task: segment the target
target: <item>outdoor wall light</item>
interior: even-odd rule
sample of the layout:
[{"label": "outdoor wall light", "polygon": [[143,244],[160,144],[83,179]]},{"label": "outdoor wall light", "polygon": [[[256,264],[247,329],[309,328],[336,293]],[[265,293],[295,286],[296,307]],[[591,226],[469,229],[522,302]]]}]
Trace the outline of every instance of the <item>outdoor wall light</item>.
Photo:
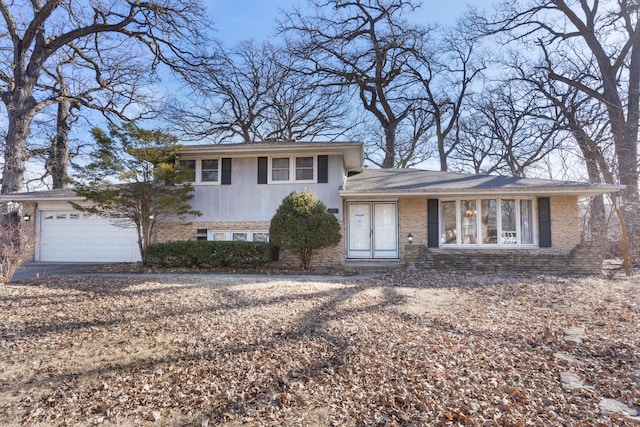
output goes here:
[{"label": "outdoor wall light", "polygon": [[409,244],[412,244],[413,240],[413,236],[410,232],[407,236],[407,237]]},{"label": "outdoor wall light", "polygon": [[31,215],[29,214],[25,214],[22,216],[22,220],[26,222],[31,220]]}]

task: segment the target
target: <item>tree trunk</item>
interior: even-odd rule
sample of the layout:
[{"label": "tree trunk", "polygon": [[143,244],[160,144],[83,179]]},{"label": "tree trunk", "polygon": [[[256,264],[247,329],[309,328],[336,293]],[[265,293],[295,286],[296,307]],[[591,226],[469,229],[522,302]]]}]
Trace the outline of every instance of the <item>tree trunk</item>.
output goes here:
[{"label": "tree trunk", "polygon": [[382,163],[381,168],[393,168],[395,165],[396,141],[396,132],[397,124],[390,124],[384,128],[385,136],[385,157]]},{"label": "tree trunk", "polygon": [[445,149],[444,143],[445,137],[442,135],[438,135],[438,148],[440,164],[440,171],[444,172],[448,171],[448,156]]},{"label": "tree trunk", "polygon": [[58,103],[56,129],[56,134],[48,151],[48,157],[45,163],[45,168],[52,178],[52,189],[61,189],[66,187],[66,180],[68,172],[69,150],[69,134],[70,130],[69,121],[69,112],[70,104],[66,101],[62,101]]},{"label": "tree trunk", "polygon": [[31,119],[31,114],[29,114],[28,107],[20,107],[20,104],[14,102],[6,105],[8,113],[8,125],[4,156],[5,161],[2,176],[2,186],[0,190],[0,194],[10,194],[21,191],[23,185],[25,172],[26,163],[28,155],[26,147],[26,143],[29,132],[29,127]]}]

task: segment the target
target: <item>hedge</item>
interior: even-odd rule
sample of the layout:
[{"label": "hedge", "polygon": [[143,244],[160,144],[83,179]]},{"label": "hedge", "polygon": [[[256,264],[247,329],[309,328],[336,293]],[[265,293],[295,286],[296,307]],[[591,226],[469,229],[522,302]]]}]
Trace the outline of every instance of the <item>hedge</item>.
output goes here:
[{"label": "hedge", "polygon": [[179,267],[204,268],[224,268],[255,267],[269,262],[272,258],[273,249],[272,244],[261,242],[227,241],[171,241],[173,242],[156,243],[149,245],[146,256],[145,265],[154,267],[175,268]]}]

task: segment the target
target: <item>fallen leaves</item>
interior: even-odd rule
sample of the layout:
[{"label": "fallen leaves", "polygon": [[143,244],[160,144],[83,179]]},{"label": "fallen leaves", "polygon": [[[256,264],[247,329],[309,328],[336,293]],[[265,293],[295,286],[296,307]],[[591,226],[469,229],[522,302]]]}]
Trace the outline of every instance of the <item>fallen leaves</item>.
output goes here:
[{"label": "fallen leaves", "polygon": [[[38,286],[14,285],[0,288],[0,418],[7,425],[282,425],[510,425],[625,425],[631,418],[602,410],[600,402],[618,401],[623,409],[634,410],[640,401],[639,386],[640,300],[635,279],[570,278],[455,274],[416,271],[390,273],[374,279],[333,282],[234,279],[211,276],[176,276],[148,281],[143,277],[70,277],[47,279]],[[563,387],[561,377],[590,387]],[[581,339],[566,340],[567,330]]]}]

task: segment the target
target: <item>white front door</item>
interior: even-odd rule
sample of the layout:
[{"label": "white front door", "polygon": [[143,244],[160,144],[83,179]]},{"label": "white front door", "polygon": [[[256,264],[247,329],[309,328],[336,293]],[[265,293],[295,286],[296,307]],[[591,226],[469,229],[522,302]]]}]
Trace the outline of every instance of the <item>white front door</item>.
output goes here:
[{"label": "white front door", "polygon": [[396,203],[384,202],[375,202],[371,203],[348,203],[348,258],[398,258],[398,251],[397,208]]}]

